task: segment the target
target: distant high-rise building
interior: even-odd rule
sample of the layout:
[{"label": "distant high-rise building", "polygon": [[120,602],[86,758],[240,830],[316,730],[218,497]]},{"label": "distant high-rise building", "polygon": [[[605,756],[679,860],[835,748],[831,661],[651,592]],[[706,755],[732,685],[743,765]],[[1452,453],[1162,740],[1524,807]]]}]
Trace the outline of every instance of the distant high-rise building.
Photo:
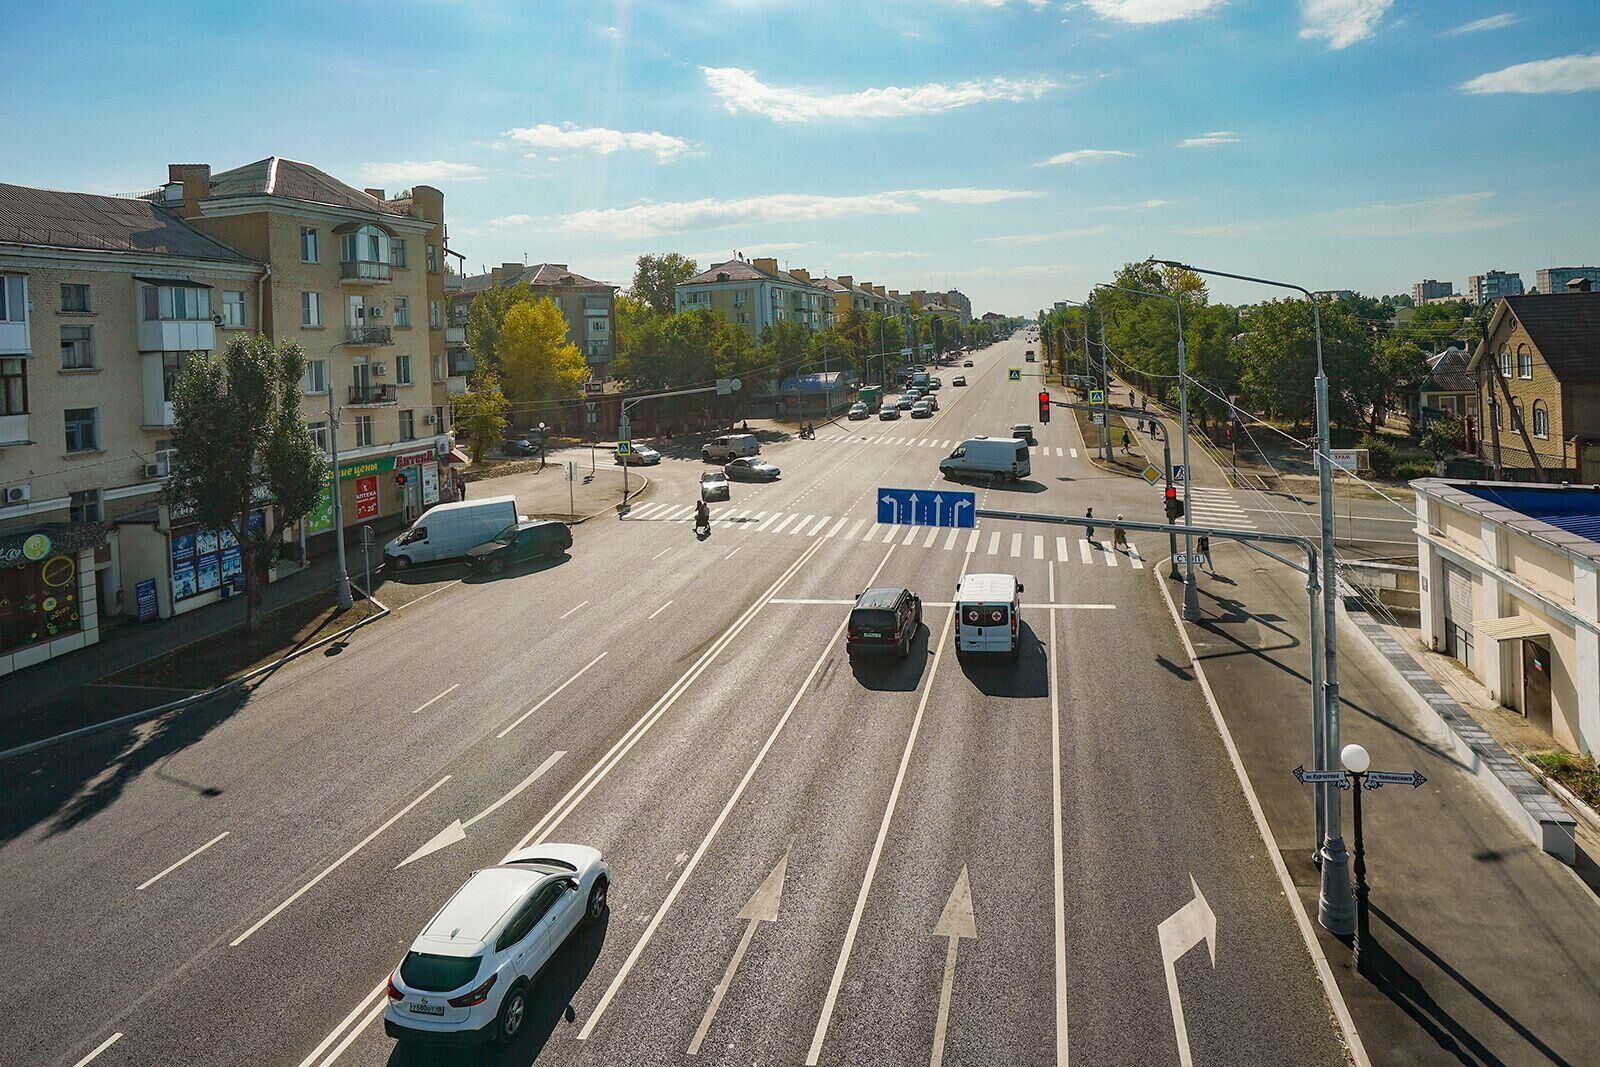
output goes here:
[{"label": "distant high-rise building", "polygon": [[1483,274],[1469,276],[1467,294],[1469,299],[1477,303],[1487,303],[1506,297],[1523,295],[1524,291],[1522,280],[1519,273],[1490,270]]},{"label": "distant high-rise building", "polygon": [[1579,278],[1588,279],[1592,286],[1600,286],[1600,267],[1586,266],[1577,267],[1549,267],[1536,270],[1536,292],[1542,294],[1565,293],[1569,282]]},{"label": "distant high-rise building", "polygon": [[1432,279],[1426,279],[1413,284],[1411,288],[1411,295],[1414,303],[1420,305],[1430,300],[1454,296],[1453,283],[1449,281],[1439,281]]}]

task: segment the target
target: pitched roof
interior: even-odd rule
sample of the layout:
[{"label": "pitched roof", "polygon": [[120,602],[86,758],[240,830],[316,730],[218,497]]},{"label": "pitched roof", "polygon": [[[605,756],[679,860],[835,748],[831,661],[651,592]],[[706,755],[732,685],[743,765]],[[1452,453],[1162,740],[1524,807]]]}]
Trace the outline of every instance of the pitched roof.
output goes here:
[{"label": "pitched roof", "polygon": [[274,156],[212,175],[210,183],[212,197],[223,197],[266,195],[330,205],[336,207],[381,213],[386,210],[385,202],[345,183],[309,164]]},{"label": "pitched roof", "polygon": [[770,272],[762,270],[748,260],[734,259],[713,266],[691,277],[678,285],[716,284],[725,280],[718,278],[718,274],[728,274],[727,282],[775,280],[796,286],[817,289],[828,289],[823,283],[824,279],[816,278],[806,281],[785,270]]},{"label": "pitched roof", "polygon": [[250,263],[247,257],[192,228],[174,212],[148,200],[41,189],[0,183],[0,242],[48,246],[56,248],[134,252],[239,263]]},{"label": "pitched roof", "polygon": [[527,265],[515,273],[502,273],[497,280],[491,272],[462,278],[462,289],[466,292],[480,292],[497,285],[504,287],[523,282],[536,286],[553,286],[592,287],[616,289],[615,285],[577,274],[564,264],[539,263]]},{"label": "pitched roof", "polygon": [[1526,330],[1546,362],[1558,378],[1573,379],[1577,378],[1600,379],[1600,292],[1568,292],[1555,294],[1531,294],[1505,298],[1511,312]]},{"label": "pitched roof", "polygon": [[1467,370],[1469,358],[1465,350],[1458,347],[1449,347],[1429,360],[1429,373],[1418,389],[1423,392],[1473,392],[1476,387],[1475,379]]}]

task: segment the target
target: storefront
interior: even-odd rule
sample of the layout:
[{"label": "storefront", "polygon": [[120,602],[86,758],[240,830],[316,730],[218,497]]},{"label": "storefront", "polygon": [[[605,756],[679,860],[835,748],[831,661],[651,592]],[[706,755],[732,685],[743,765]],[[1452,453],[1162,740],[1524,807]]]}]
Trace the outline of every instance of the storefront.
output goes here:
[{"label": "storefront", "polygon": [[102,523],[52,524],[0,538],[0,676],[98,642],[99,615],[94,570],[95,551],[106,545],[107,529]]},{"label": "storefront", "polygon": [[[403,452],[341,461],[337,483],[346,531],[364,524],[380,530],[398,527],[444,499],[445,463],[450,452],[449,437],[441,437]],[[309,539],[330,542],[335,519],[331,484],[304,522]]]},{"label": "storefront", "polygon": [[[136,620],[146,622],[182,614],[243,592],[244,584],[242,550],[232,530],[214,530],[180,518],[174,521],[164,506],[124,517],[117,522],[124,604],[133,605]],[[267,533],[275,520],[272,505],[264,503],[250,515],[250,530]],[[263,572],[268,583],[277,579],[280,570],[276,566]]]}]

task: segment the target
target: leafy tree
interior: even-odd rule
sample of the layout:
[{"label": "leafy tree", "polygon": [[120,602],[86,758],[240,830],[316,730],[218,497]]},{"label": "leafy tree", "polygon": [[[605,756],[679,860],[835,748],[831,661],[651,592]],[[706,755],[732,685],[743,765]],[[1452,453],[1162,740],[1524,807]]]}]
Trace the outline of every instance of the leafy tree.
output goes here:
[{"label": "leafy tree", "polygon": [[[1241,384],[1250,404],[1292,420],[1298,432],[1314,414],[1314,384],[1317,363],[1312,311],[1303,300],[1287,299],[1258,304],[1244,323],[1245,331],[1238,345]],[[1330,382],[1330,419],[1349,426],[1357,420],[1370,344],[1352,313],[1326,301],[1320,302],[1324,363]]]},{"label": "leafy tree", "polygon": [[1421,447],[1435,457],[1436,461],[1443,462],[1446,457],[1463,447],[1465,437],[1463,423],[1458,417],[1450,415],[1436,417],[1429,421],[1421,436]]},{"label": "leafy tree", "polygon": [[696,309],[656,317],[643,325],[636,348],[612,364],[615,374],[628,388],[646,391],[661,391],[710,382],[723,377],[741,377],[744,392],[753,388],[746,376],[755,369],[754,348],[747,332],[709,309]]},{"label": "leafy tree", "polygon": [[466,332],[469,347],[479,368],[497,372],[501,370],[499,359],[499,340],[505,317],[511,307],[532,299],[531,288],[526,282],[519,282],[511,286],[490,288],[475,296],[468,308]]},{"label": "leafy tree", "polygon": [[506,313],[498,343],[499,363],[502,369],[505,391],[515,404],[522,405],[572,398],[580,395],[589,370],[581,352],[576,345],[567,340],[568,323],[551,298],[514,304]]},{"label": "leafy tree", "polygon": [[451,397],[452,418],[455,425],[467,432],[469,439],[468,451],[473,463],[481,462],[491,443],[501,440],[507,428],[510,402],[502,391],[498,375],[493,370],[484,370],[476,375],[468,392]]},{"label": "leafy tree", "polygon": [[757,354],[761,364],[774,366],[774,373],[779,380],[797,372],[808,369],[811,341],[810,335],[804,326],[797,322],[789,320],[780,320],[766,327],[763,331]]},{"label": "leafy tree", "polygon": [[1386,408],[1388,399],[1396,392],[1414,388],[1426,378],[1428,370],[1425,352],[1412,340],[1399,336],[1378,339],[1373,346],[1372,357],[1366,368],[1361,399],[1367,408],[1368,430],[1376,431],[1379,416]]},{"label": "leafy tree", "polygon": [[641,255],[638,259],[630,290],[631,295],[647,304],[659,314],[671,314],[675,308],[675,287],[697,273],[699,268],[696,261],[674,252]]},{"label": "leafy tree", "polygon": [[[301,415],[301,385],[306,359],[299,345],[291,342],[276,349],[265,336],[235,337],[221,354],[193,353],[187,360],[174,390],[173,463],[165,492],[168,505],[175,514],[191,516],[202,528],[229,531],[238,540],[246,593],[246,632],[254,632],[264,573],[279,556],[288,529],[312,512],[329,480],[328,462]],[[251,527],[250,516],[265,500],[273,503],[277,521],[271,530]]]}]

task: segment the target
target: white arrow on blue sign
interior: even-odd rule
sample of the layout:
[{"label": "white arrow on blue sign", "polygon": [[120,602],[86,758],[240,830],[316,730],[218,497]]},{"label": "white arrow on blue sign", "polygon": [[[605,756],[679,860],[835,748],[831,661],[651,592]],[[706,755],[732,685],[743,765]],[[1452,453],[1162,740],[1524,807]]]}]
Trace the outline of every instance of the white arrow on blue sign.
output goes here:
[{"label": "white arrow on blue sign", "polygon": [[975,527],[975,493],[941,490],[880,488],[877,492],[878,503],[877,522],[884,525],[910,525],[969,528]]}]

